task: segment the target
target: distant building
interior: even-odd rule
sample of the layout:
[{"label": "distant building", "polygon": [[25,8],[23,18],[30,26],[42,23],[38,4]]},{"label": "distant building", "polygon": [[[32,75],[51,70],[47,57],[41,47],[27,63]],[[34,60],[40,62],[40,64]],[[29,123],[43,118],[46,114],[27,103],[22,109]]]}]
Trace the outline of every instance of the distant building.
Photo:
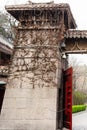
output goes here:
[{"label": "distant building", "polygon": [[8,72],[8,67],[10,60],[13,50],[13,45],[8,42],[1,34],[0,37],[0,81],[6,81],[7,80]]},{"label": "distant building", "polygon": [[6,82],[7,84],[8,71],[8,67],[10,60],[13,50],[13,45],[12,45],[7,41],[6,40],[1,34],[0,37],[0,110],[1,112],[3,97],[4,99],[5,88]]}]

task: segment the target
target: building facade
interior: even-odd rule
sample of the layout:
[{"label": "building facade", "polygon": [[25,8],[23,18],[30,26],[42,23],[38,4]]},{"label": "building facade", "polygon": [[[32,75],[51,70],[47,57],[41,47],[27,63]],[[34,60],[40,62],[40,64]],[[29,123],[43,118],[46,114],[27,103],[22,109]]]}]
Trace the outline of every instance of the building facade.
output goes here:
[{"label": "building facade", "polygon": [[10,61],[13,49],[13,46],[7,41],[6,40],[1,34],[0,37],[0,112],[1,112],[3,100],[5,91],[5,86],[7,81],[8,73],[8,65]]},{"label": "building facade", "polygon": [[[4,81],[7,82],[8,69],[8,65],[10,61],[11,56],[13,51],[13,45],[8,42],[1,34],[0,36],[0,81]],[[6,80],[5,78],[6,76]]]}]

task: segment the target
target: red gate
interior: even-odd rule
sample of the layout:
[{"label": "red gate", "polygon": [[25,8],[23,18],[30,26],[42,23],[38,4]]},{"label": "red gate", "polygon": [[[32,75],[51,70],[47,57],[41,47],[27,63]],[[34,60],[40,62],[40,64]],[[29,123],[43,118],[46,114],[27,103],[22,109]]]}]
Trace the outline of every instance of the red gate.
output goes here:
[{"label": "red gate", "polygon": [[64,91],[64,110],[63,119],[64,127],[70,130],[72,130],[72,71],[73,73],[72,67],[64,71],[64,89],[63,87]]}]

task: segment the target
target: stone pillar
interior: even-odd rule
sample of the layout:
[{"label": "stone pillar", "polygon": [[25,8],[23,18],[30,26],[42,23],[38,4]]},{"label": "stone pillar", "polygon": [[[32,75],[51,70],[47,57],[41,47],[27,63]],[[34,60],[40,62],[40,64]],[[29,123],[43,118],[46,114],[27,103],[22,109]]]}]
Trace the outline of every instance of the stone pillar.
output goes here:
[{"label": "stone pillar", "polygon": [[58,88],[60,87],[61,71],[62,66],[61,64],[60,43],[63,41],[64,37],[65,28],[64,21],[64,15],[62,6],[54,4],[35,4],[31,3],[30,5],[10,6],[6,10],[15,17],[20,23],[17,29],[17,33],[16,42],[14,48],[14,52],[12,60],[12,64],[10,66],[8,81],[2,109],[0,119],[0,130],[56,130],[57,128],[58,111],[57,113],[58,105],[58,99],[57,101],[58,95]]},{"label": "stone pillar", "polygon": [[0,120],[0,130],[56,130],[56,117],[57,109],[56,111],[57,105],[57,92],[59,75],[58,74],[58,62],[61,58],[59,52],[59,42],[58,37],[59,33],[60,33],[58,29],[50,29],[38,30],[30,29],[26,30],[22,29],[18,29],[18,34],[17,42],[14,48],[14,54],[12,59],[12,63],[10,67],[9,76],[4,99],[3,106],[1,113]]}]

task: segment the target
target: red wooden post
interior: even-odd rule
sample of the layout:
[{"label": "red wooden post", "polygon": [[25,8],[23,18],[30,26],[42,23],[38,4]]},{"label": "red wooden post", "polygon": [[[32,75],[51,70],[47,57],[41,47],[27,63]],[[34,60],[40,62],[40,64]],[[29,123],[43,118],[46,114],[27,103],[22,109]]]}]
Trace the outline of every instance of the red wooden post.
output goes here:
[{"label": "red wooden post", "polygon": [[67,129],[72,130],[72,71],[73,73],[72,67],[70,68],[65,71],[64,72],[64,80],[65,78],[64,83],[65,81],[64,86],[64,94],[65,92],[64,96],[65,94],[64,107],[64,127],[69,128]]}]

